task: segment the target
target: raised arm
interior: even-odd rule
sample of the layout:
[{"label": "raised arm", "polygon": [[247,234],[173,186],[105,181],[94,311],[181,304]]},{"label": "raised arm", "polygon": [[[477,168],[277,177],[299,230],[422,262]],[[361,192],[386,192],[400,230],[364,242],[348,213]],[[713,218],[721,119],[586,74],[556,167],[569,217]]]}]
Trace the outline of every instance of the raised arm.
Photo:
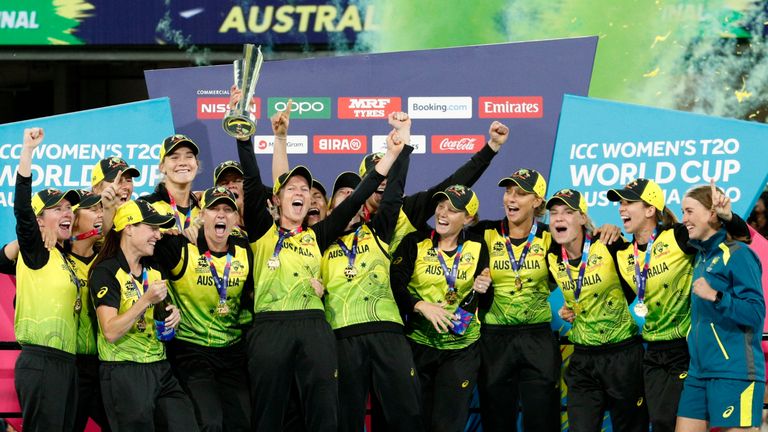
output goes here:
[{"label": "raised arm", "polygon": [[30,128],[24,130],[23,146],[16,179],[14,213],[16,220],[16,231],[20,252],[26,265],[33,269],[41,268],[48,262],[49,252],[45,247],[35,213],[32,207],[32,186],[31,169],[34,150],[41,144],[44,137],[44,132],[42,128]]},{"label": "raised arm", "polygon": [[[379,209],[372,219],[371,223],[375,232],[384,242],[389,243],[394,235],[400,209],[402,205],[405,183],[407,176],[411,154],[413,150],[412,146],[406,145],[398,157],[393,167],[390,171],[387,177],[387,184],[384,191]],[[389,140],[395,138],[395,131],[392,131],[387,138]]]},{"label": "raised arm", "polygon": [[291,110],[292,100],[289,98],[286,110],[277,113],[271,118],[271,122],[274,135],[274,143],[272,161],[272,179],[275,183],[281,174],[288,172],[290,168],[287,153],[287,131],[289,126]]}]

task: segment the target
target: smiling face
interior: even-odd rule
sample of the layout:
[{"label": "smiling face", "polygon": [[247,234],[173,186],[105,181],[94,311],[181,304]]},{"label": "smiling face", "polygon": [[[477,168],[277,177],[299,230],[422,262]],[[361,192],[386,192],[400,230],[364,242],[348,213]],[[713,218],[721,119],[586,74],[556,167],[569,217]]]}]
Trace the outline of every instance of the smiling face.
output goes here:
[{"label": "smiling face", "polygon": [[141,223],[125,226],[123,237],[127,237],[127,242],[137,253],[141,257],[153,255],[156,243],[161,237],[160,228],[157,226]]},{"label": "smiling face", "polygon": [[227,203],[219,203],[203,210],[203,221],[205,233],[217,241],[226,241],[238,220],[238,214],[236,210]]},{"label": "smiling face", "polygon": [[573,209],[564,204],[550,204],[550,231],[555,241],[561,245],[568,245],[580,239],[583,232],[584,226],[587,222],[586,216],[579,211]]},{"label": "smiling face", "polygon": [[631,234],[638,234],[647,226],[656,226],[656,208],[647,204],[642,201],[629,201],[622,199],[619,206],[619,213],[622,220],[623,226],[626,231]]},{"label": "smiling face", "polygon": [[452,207],[448,199],[443,199],[438,204],[435,211],[435,231],[442,237],[449,237],[458,234],[462,229],[466,225],[472,221],[472,217],[465,211],[456,209]]},{"label": "smiling face", "polygon": [[306,179],[299,175],[294,175],[288,179],[275,197],[275,202],[280,210],[281,225],[289,225],[296,226],[301,225],[307,215],[310,205],[311,198],[309,185]]},{"label": "smiling face", "polygon": [[543,200],[535,194],[527,192],[518,186],[513,184],[506,187],[503,198],[503,202],[505,214],[509,222],[516,225],[520,225],[534,218],[536,209],[542,204]]},{"label": "smiling face", "polygon": [[39,226],[42,230],[53,227],[56,227],[57,240],[61,242],[70,238],[72,234],[72,228],[74,216],[70,202],[66,199],[62,199],[57,205],[44,209],[41,214],[36,218]]},{"label": "smiling face", "polygon": [[716,233],[718,228],[716,212],[706,207],[699,201],[693,198],[687,196],[682,200],[683,219],[683,223],[688,231],[689,238],[695,240],[706,240]]},{"label": "smiling face", "polygon": [[307,216],[307,224],[311,226],[324,219],[327,215],[328,204],[326,199],[322,192],[318,189],[313,187],[310,192],[311,196],[310,201],[310,205]]},{"label": "smiling face", "polygon": [[191,183],[194,179],[198,170],[198,161],[192,149],[187,146],[179,146],[171,153],[165,156],[159,166],[160,172],[165,175],[166,179],[174,184],[183,185]]},{"label": "smiling face", "polygon": [[103,212],[102,203],[97,204],[87,208],[79,208],[75,215],[74,221],[74,226],[72,230],[73,235],[75,235],[88,232],[94,229],[100,229],[103,222]]}]

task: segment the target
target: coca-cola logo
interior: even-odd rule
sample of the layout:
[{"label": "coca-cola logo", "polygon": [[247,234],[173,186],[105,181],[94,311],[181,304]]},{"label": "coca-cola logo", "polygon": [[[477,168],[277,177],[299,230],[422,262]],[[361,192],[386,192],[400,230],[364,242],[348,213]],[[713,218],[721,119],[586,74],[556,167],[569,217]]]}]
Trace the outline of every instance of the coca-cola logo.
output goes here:
[{"label": "coca-cola logo", "polygon": [[474,153],[480,150],[485,143],[485,138],[481,135],[452,135],[446,136],[444,135],[432,136],[432,153]]}]

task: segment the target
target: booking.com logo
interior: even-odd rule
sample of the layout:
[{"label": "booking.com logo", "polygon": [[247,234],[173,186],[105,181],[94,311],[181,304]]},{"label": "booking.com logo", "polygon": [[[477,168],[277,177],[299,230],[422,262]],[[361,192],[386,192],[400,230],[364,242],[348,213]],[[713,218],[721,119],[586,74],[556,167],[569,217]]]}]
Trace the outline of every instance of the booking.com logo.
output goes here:
[{"label": "booking.com logo", "polygon": [[281,98],[268,98],[268,116],[272,117],[276,112],[288,110],[288,100],[291,99],[290,110],[291,108],[291,119],[331,119],[331,97],[311,97],[303,98],[299,97],[289,98],[279,97]]}]

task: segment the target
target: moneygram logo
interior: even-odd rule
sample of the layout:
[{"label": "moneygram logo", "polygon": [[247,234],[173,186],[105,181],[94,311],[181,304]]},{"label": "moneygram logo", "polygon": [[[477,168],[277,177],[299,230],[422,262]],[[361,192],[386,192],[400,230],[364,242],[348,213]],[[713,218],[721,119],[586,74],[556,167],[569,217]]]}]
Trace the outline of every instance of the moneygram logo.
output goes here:
[{"label": "moneygram logo", "polygon": [[[308,154],[308,136],[304,135],[288,135],[287,140],[287,154]],[[274,135],[253,135],[254,151],[255,154],[272,154],[274,149]]]},{"label": "moneygram logo", "polygon": [[[426,154],[426,135],[410,135],[410,145],[414,148],[413,153],[416,154]],[[387,148],[386,139],[388,135],[373,135],[371,142],[372,146],[371,153],[386,152]]]},{"label": "moneygram logo", "polygon": [[[307,98],[292,98],[291,109],[291,119],[331,119],[331,99],[328,97],[309,97]],[[268,116],[270,117],[277,112],[286,110],[288,107],[288,98],[268,98]]]},{"label": "moneygram logo", "polygon": [[[229,98],[223,97],[208,97],[204,98],[197,98],[197,119],[223,119],[228,110],[228,106]],[[254,97],[250,110],[256,118],[260,118],[260,107],[261,101],[259,97]]]},{"label": "moneygram logo", "polygon": [[543,98],[540,96],[504,96],[500,97],[479,97],[478,102],[478,114],[479,118],[542,118],[544,113],[543,104]]},{"label": "moneygram logo", "polygon": [[408,97],[408,113],[411,118],[418,119],[468,119],[472,118],[472,97]]},{"label": "moneygram logo", "polygon": [[485,145],[485,137],[482,135],[436,135],[431,137],[431,149],[432,153],[474,153],[480,150]]},{"label": "moneygram logo", "polygon": [[394,112],[401,111],[401,98],[397,97],[338,97],[338,118],[343,119],[377,119],[386,118],[389,113]]},{"label": "moneygram logo", "polygon": [[363,154],[367,153],[367,136],[361,136],[324,135],[315,135],[313,141],[313,152],[317,154],[343,154],[347,153],[358,154]]}]

